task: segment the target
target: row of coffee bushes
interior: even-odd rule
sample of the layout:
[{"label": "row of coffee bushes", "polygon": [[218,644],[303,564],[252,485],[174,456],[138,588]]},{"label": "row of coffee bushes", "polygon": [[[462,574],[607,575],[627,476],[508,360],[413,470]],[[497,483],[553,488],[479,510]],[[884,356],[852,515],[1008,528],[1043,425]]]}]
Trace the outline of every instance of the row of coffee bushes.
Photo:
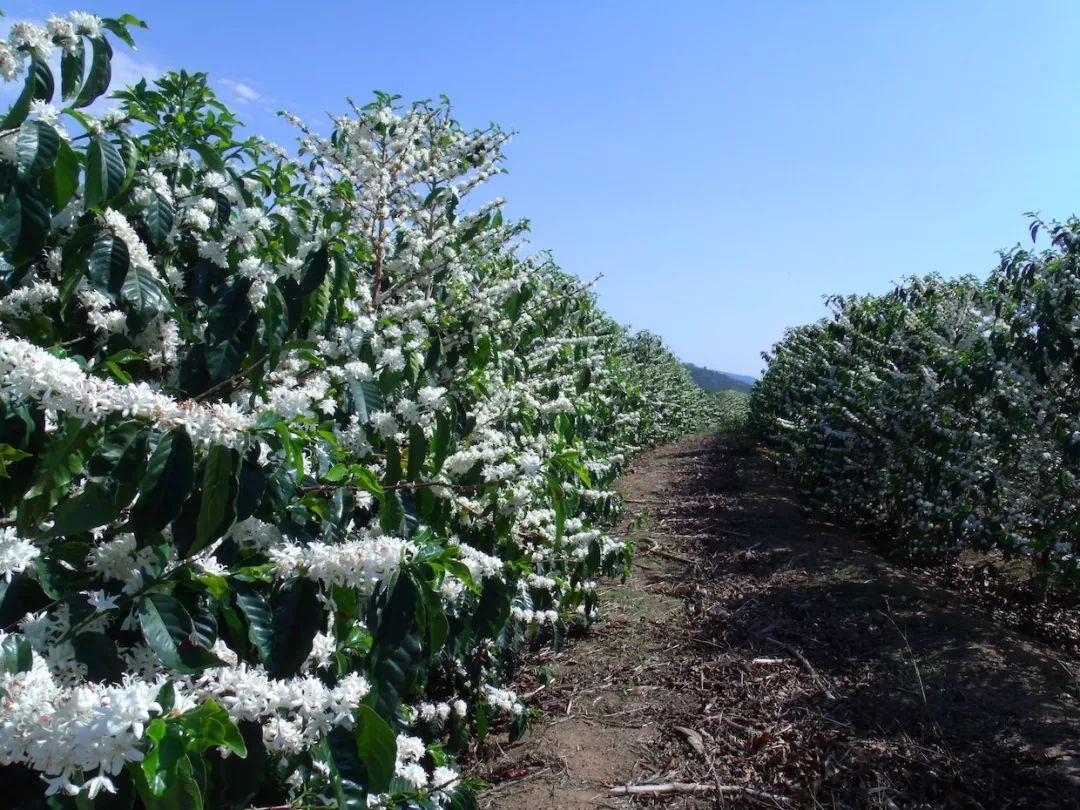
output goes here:
[{"label": "row of coffee bushes", "polygon": [[468,806],[472,789],[455,765],[455,753],[494,726],[523,734],[529,712],[503,685],[516,651],[591,621],[597,610],[594,577],[624,570],[630,549],[604,532],[618,506],[610,486],[629,454],[652,441],[706,425],[674,356],[617,328],[576,280],[519,249],[525,226],[504,219],[499,201],[476,204],[473,192],[501,169],[506,133],[460,127],[446,102],[404,105],[386,94],[331,121],[327,136],[297,121],[299,146],[291,152],[246,134],[199,73],[177,72],[115,93],[116,106],[101,113],[116,41],[130,42],[138,20],[75,13],[39,24],[15,23],[0,50],[0,76],[23,87],[0,124],[0,754],[0,783],[11,806],[111,808]]},{"label": "row of coffee bushes", "polygon": [[777,448],[819,504],[900,542],[914,554],[936,556],[974,547],[1032,559],[1043,585],[1076,586],[1080,521],[1080,223],[1072,219],[1064,224],[1032,223],[1033,240],[1043,227],[1052,243],[1045,251],[1012,250],[985,282],[971,278],[949,280],[934,276],[909,280],[887,295],[831,299],[832,318],[792,330],[766,356],[769,368],[752,396],[755,429]]},{"label": "row of coffee bushes", "polygon": [[666,347],[660,337],[648,331],[641,331],[626,342],[623,353],[625,366],[632,369],[645,397],[644,412],[646,419],[643,440],[646,445],[670,441],[680,436],[714,429],[730,420],[732,413],[738,410],[723,398],[703,389],[694,382],[689,372]]}]

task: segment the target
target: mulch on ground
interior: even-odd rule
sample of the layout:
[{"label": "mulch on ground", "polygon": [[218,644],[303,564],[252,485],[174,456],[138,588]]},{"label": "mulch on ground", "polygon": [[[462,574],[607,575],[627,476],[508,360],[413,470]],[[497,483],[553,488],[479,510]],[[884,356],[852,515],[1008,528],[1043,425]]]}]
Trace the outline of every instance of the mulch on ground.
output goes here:
[{"label": "mulch on ground", "polygon": [[[851,532],[814,518],[790,483],[742,436],[692,437],[642,455],[623,479],[629,514],[621,530],[639,545],[633,578],[606,588],[607,619],[561,652],[541,651],[524,666],[517,688],[543,715],[532,735],[512,745],[494,735],[476,754],[473,772],[492,783],[480,805],[493,808],[582,808],[658,804],[681,807],[1047,808],[1080,806],[1080,711],[1074,633],[1078,611],[1071,605],[1019,609],[964,568],[915,571],[894,563]],[[1039,610],[1065,630],[1031,635],[1022,625]]]}]

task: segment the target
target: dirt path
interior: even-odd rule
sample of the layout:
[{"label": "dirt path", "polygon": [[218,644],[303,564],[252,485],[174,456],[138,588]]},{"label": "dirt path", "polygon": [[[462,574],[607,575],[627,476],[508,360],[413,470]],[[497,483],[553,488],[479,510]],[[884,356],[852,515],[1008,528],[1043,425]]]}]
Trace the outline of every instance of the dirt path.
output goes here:
[{"label": "dirt path", "polygon": [[[609,619],[560,654],[548,652],[531,661],[518,687],[544,715],[532,735],[511,747],[494,741],[481,775],[492,783],[480,806],[506,809],[624,807],[636,802],[692,807],[882,807],[1031,808],[1080,806],[1080,715],[1076,661],[994,623],[959,597],[891,564],[846,532],[813,520],[790,485],[758,453],[735,437],[693,437],[643,455],[622,481],[632,517],[623,530],[640,544],[633,578],[605,593]],[[612,795],[611,787],[676,782],[699,786],[653,799]],[[547,687],[536,677],[543,669],[556,676]]]}]

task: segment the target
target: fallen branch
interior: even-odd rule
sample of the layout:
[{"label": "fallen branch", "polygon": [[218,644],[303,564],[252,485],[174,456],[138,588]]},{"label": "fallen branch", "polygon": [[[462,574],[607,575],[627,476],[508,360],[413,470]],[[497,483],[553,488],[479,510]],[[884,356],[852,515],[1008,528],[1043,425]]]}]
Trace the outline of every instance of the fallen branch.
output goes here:
[{"label": "fallen branch", "polygon": [[780,647],[791,654],[800,664],[810,676],[823,690],[827,698],[831,700],[835,699],[835,695],[830,690],[827,683],[817,672],[807,659],[798,649],[791,645],[767,635],[762,635],[763,639],[775,645]]},{"label": "fallen branch", "polygon": [[690,565],[694,565],[697,561],[691,558],[671,552],[664,551],[654,544],[650,545],[642,545],[642,552]]},{"label": "fallen branch", "polygon": [[609,795],[616,796],[650,796],[654,797],[678,794],[740,793],[751,796],[780,803],[787,803],[791,801],[787,798],[752,788],[734,785],[695,783],[669,782],[669,783],[617,786],[610,789]]}]

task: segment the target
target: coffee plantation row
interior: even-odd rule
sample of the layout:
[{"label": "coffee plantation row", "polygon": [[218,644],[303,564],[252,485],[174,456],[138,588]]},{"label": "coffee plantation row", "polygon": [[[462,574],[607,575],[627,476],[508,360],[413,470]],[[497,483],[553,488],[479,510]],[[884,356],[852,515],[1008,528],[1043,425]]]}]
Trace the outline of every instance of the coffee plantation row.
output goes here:
[{"label": "coffee plantation row", "polygon": [[817,503],[898,543],[902,550],[922,558],[939,559],[967,548],[1029,560],[1039,590],[1077,587],[1080,521],[1080,221],[1047,225],[1033,218],[1030,237],[1047,232],[1052,245],[1044,251],[1015,249],[1006,253],[989,279],[929,277],[909,280],[887,295],[832,298],[832,318],[791,330],[767,356],[768,369],[752,396],[752,423],[790,465]]},{"label": "coffee plantation row", "polygon": [[334,119],[328,136],[296,120],[298,146],[292,153],[246,133],[199,73],[178,72],[115,91],[105,111],[114,44],[131,42],[140,20],[74,13],[39,24],[15,23],[0,50],[0,74],[23,89],[0,123],[0,632],[0,781],[7,806],[105,808],[470,806],[474,786],[459,771],[455,755],[494,729],[523,734],[530,714],[506,685],[524,649],[561,640],[598,614],[594,578],[625,571],[632,548],[605,533],[620,507],[611,484],[634,450],[718,422],[723,403],[692,384],[687,372],[654,335],[631,335],[600,311],[585,285],[522,247],[526,225],[504,220],[500,201],[473,204],[476,188],[502,170],[504,131],[463,129],[446,100],[405,105],[385,94]]}]

